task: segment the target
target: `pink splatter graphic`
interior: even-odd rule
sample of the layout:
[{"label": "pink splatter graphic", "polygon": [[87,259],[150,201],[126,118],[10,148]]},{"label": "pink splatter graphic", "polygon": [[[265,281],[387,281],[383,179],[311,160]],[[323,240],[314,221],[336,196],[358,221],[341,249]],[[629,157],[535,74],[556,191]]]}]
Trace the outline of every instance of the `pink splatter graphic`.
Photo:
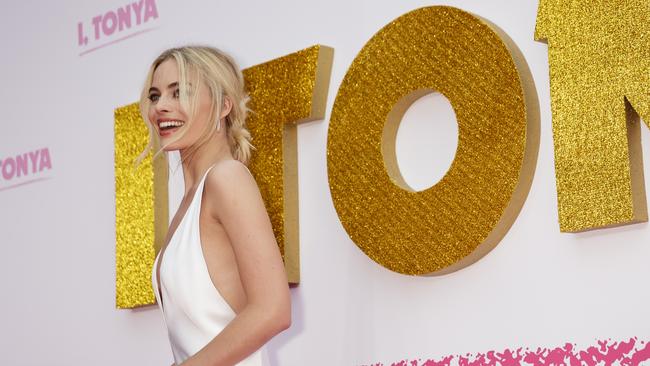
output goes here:
[{"label": "pink splatter graphic", "polygon": [[[598,341],[596,346],[590,346],[583,350],[576,349],[573,344],[567,343],[563,346],[552,349],[540,348],[534,350],[518,348],[514,351],[507,349],[502,352],[490,351],[484,353],[448,356],[440,360],[424,360],[419,359],[398,361],[390,364],[392,366],[526,366],[610,366],[614,365],[629,366],[639,366],[650,359],[650,342],[640,341],[635,336],[627,341],[615,342],[610,344],[610,340]],[[363,366],[384,366],[383,362]]]}]

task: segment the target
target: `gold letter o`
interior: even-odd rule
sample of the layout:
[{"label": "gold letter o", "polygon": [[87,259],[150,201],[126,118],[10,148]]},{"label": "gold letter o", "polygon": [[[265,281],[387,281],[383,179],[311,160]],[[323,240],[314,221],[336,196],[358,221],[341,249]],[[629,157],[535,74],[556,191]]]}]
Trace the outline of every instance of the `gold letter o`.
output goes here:
[{"label": "gold letter o", "polygon": [[[505,34],[484,20],[453,7],[435,6],[415,10],[398,18],[384,27],[364,46],[351,65],[339,89],[331,115],[327,144],[329,184],[335,208],[346,231],[355,244],[374,261],[391,270],[406,274],[438,274],[451,272],[473,263],[498,244],[516,218],[530,188],[539,144],[539,112],[532,78],[522,55]],[[397,127],[405,111],[418,97],[436,90],[448,98],[457,116],[459,136],[457,152],[449,171],[435,186],[421,192],[413,192],[404,182],[395,163],[394,142]]]}]

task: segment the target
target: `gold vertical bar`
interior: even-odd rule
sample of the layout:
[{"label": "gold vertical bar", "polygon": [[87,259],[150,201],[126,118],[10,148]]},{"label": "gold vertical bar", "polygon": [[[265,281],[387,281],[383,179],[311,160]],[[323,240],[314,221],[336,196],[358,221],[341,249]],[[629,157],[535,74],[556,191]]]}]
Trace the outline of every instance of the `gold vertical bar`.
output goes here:
[{"label": "gold vertical bar", "polygon": [[116,308],[130,308],[156,303],[151,284],[151,272],[156,253],[159,249],[166,234],[168,221],[167,162],[163,153],[152,162],[152,153],[136,168],[134,164],[136,158],[146,147],[148,140],[148,133],[139,111],[138,104],[136,103],[115,109],[114,116],[115,155],[116,273]]},{"label": "gold vertical bar", "polygon": [[299,267],[298,161],[297,152],[297,124],[324,118],[333,54],[333,48],[317,45],[244,70],[246,86],[251,98],[250,107],[253,111],[247,122],[255,148],[250,164],[250,169],[256,179],[269,213],[279,247],[284,259],[289,283],[298,283],[300,278]]}]

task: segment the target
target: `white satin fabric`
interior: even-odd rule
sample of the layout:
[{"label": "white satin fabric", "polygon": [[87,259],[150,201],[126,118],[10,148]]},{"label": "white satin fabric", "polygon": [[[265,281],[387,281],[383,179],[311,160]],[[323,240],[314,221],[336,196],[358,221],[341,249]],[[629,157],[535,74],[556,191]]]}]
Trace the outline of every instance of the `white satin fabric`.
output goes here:
[{"label": "white satin fabric", "polygon": [[[152,273],[152,283],[159,308],[163,313],[175,362],[178,365],[201,349],[223,330],[236,315],[234,311],[224,299],[214,285],[209,275],[201,246],[199,227],[199,218],[205,179],[211,168],[209,168],[200,181],[191,203],[164,251],[161,260],[159,252],[154,263]],[[260,349],[236,365],[239,366],[261,366],[264,349]],[[160,289],[159,291],[156,270],[160,259]]]}]

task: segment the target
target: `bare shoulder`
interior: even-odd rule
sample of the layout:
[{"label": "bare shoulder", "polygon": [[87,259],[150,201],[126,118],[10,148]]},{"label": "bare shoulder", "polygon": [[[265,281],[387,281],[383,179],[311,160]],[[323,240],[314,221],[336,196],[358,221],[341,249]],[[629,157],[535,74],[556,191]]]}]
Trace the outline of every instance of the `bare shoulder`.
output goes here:
[{"label": "bare shoulder", "polygon": [[248,169],[244,164],[236,160],[227,160],[218,163],[213,167],[206,178],[206,184],[210,187],[217,189],[229,189],[227,187],[236,188],[241,184],[247,185],[252,184],[256,185],[255,181]]},{"label": "bare shoulder", "polygon": [[218,214],[219,209],[228,208],[233,208],[233,205],[242,208],[251,206],[261,200],[260,194],[256,183],[248,169],[244,164],[236,160],[226,160],[218,163],[211,169],[206,178],[206,186],[205,193],[211,204],[211,213]]}]

